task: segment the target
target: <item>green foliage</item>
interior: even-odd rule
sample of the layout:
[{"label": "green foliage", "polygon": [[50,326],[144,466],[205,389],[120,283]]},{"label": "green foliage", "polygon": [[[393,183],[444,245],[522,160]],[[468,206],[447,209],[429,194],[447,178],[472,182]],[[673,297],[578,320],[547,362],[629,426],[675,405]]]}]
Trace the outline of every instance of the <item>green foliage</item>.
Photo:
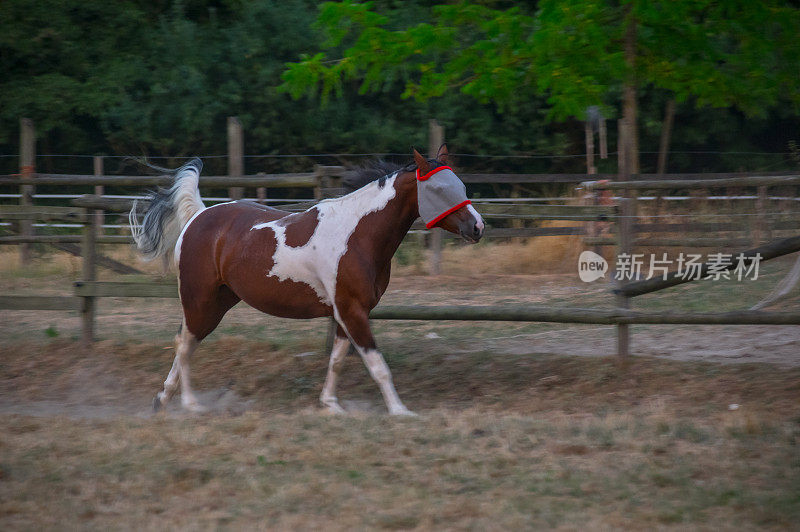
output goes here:
[{"label": "green foliage", "polygon": [[601,1],[579,1],[556,2],[546,0],[540,3],[538,17],[539,24],[534,38],[536,79],[538,89],[549,94],[548,102],[552,107],[551,116],[561,118],[568,116],[582,117],[587,107],[593,105],[604,105],[606,116],[614,116],[614,108],[610,100],[617,97],[622,83],[628,74],[622,51],[623,28],[621,22],[624,17],[622,6],[611,6]]},{"label": "green foliage", "polygon": [[533,34],[534,19],[516,7],[505,11],[467,2],[434,7],[435,24],[423,22],[403,30],[384,29],[391,19],[371,11],[372,3],[328,2],[322,5],[316,25],[329,36],[322,46],[341,52],[341,59],[329,60],[324,52],[304,56],[299,63],[289,63],[283,77],[285,83],[282,88],[297,98],[305,94],[320,95],[324,102],[332,91],[341,96],[342,82],[360,80],[359,94],[385,90],[397,80],[405,82],[402,97],[424,101],[434,97],[441,97],[457,88],[483,103],[496,102],[506,109],[522,103],[530,91],[519,91],[531,82],[524,66],[530,63],[530,41]]},{"label": "green foliage", "polygon": [[800,104],[800,92],[796,77],[800,56],[796,33],[800,23],[800,10],[785,2],[776,1],[754,2],[691,2],[687,0],[663,4],[637,3],[635,14],[642,29],[639,40],[640,56],[637,75],[656,86],[673,92],[678,101],[696,100],[698,106],[726,107],[734,105],[750,115],[762,115],[782,99],[794,104]]},{"label": "green foliage", "polygon": [[[313,30],[316,3],[304,0],[235,2],[204,1],[151,3],[135,0],[112,3],[89,0],[69,6],[59,0],[9,0],[0,4],[0,64],[5,75],[0,80],[0,149],[15,154],[19,117],[28,116],[36,122],[40,153],[125,153],[175,156],[226,152],[225,117],[239,115],[245,129],[247,153],[350,152],[404,152],[426,143],[427,120],[435,114],[448,128],[448,138],[467,152],[549,149],[548,141],[537,137],[519,138],[517,126],[537,121],[537,105],[516,116],[499,116],[491,106],[479,106],[446,96],[434,105],[404,101],[399,77],[385,80],[379,93],[357,97],[357,87],[344,79],[324,90],[338,90],[339,97],[322,108],[313,100],[295,102],[278,89],[285,64],[322,46],[324,36]],[[397,3],[396,19],[406,24],[424,14],[418,3]],[[305,169],[314,162],[305,160],[295,163]],[[259,167],[268,170],[290,169],[285,165],[279,168]],[[527,127],[537,132],[539,123]]]},{"label": "green foliage", "polygon": [[[796,77],[800,61],[796,30],[800,25],[800,10],[784,2],[730,2],[671,0],[613,2],[606,0],[541,0],[534,15],[517,6],[501,9],[465,1],[433,7],[434,23],[424,22],[398,30],[387,27],[391,17],[375,13],[372,4],[346,0],[323,4],[316,24],[329,35],[323,46],[339,59],[329,59],[325,52],[304,56],[300,62],[287,64],[283,87],[295,97],[320,94],[324,101],[332,91],[340,96],[343,81],[361,80],[360,93],[380,91],[398,76],[406,82],[403,96],[425,100],[440,97],[456,88],[483,103],[494,102],[503,109],[516,108],[530,98],[532,89],[547,95],[552,118],[581,117],[589,105],[603,105],[611,113],[624,82],[667,90],[680,102],[690,100],[698,106],[726,107],[735,106],[752,115],[762,115],[782,99],[800,105],[800,94]],[[635,57],[632,65],[624,56],[625,29],[631,24],[636,30]]]},{"label": "green foliage", "polygon": [[[460,153],[575,154],[583,152],[583,130],[567,117],[580,117],[588,104],[605,106],[607,117],[615,116],[621,81],[634,74],[642,103],[642,150],[653,149],[659,132],[664,99],[673,96],[684,105],[676,127],[676,147],[694,149],[784,150],[800,122],[786,102],[797,102],[798,42],[792,28],[800,27],[796,9],[773,0],[766,2],[658,1],[542,0],[537,3],[515,3],[492,0],[435,4],[429,0],[319,3],[308,0],[205,0],[119,1],[3,0],[0,11],[0,153],[17,154],[20,116],[35,120],[39,153],[183,155],[226,153],[225,123],[227,116],[239,116],[245,128],[245,153],[405,152],[426,145],[427,119],[436,117],[446,127],[448,140]],[[581,171],[584,163],[579,158],[546,160],[463,160],[476,170],[517,171]],[[627,4],[639,21],[637,62],[633,72],[626,66],[620,48]],[[316,160],[248,161],[247,171],[307,170]],[[735,160],[711,161],[704,169],[737,169]],[[674,157],[671,169],[690,168],[696,161]],[[754,122],[729,109],[734,105],[760,119]],[[695,105],[720,107],[696,113],[685,112]],[[224,161],[210,160],[212,171],[224,171]],[[3,171],[13,171],[14,160],[3,158]]]}]

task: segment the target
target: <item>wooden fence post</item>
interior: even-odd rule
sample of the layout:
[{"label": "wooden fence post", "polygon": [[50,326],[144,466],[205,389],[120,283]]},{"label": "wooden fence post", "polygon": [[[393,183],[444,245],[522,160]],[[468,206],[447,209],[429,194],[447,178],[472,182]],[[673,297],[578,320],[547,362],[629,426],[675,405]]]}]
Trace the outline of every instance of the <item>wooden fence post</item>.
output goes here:
[{"label": "wooden fence post", "polygon": [[753,233],[753,245],[756,246],[762,242],[771,238],[771,234],[765,214],[768,207],[768,187],[764,186],[757,187],[756,214],[755,226]]},{"label": "wooden fence post", "polygon": [[587,174],[591,176],[597,174],[597,169],[595,165],[594,132],[593,127],[590,120],[585,120],[585,133],[586,155]]},{"label": "wooden fence post", "polygon": [[[587,116],[585,123],[586,164],[587,166],[587,175],[589,179],[598,172],[595,165],[594,134],[593,126]],[[599,227],[597,221],[590,221],[585,224],[587,237],[597,237],[599,234]],[[581,203],[584,205],[595,205],[599,204],[596,191],[589,192],[587,191]],[[595,253],[600,254],[602,250],[599,246],[595,245],[592,249]],[[601,139],[601,151],[602,149],[602,143],[605,139]]]},{"label": "wooden fence post", "polygon": [[[525,226],[525,221],[520,218],[513,218],[511,221],[511,228],[516,229],[523,229]],[[522,197],[521,186],[514,184],[510,193],[511,198],[517,199]],[[515,238],[510,239],[510,242],[518,243],[522,243],[524,240],[524,238],[513,237]]]},{"label": "wooden fence post", "polygon": [[676,103],[674,99],[669,99],[666,105],[660,140],[657,164],[657,173],[662,176],[666,173],[668,155],[672,129],[674,120]]},{"label": "wooden fence post", "polygon": [[607,132],[606,121],[605,117],[601,116],[599,126],[598,138],[599,144],[599,153],[601,159],[608,159],[607,144]]},{"label": "wooden fence post", "polygon": [[[441,262],[442,244],[443,240],[442,235],[442,229],[438,228],[432,228],[430,235],[430,242],[429,275],[437,275],[441,273]],[[429,121],[429,140],[428,153],[430,158],[435,158],[439,149],[444,142],[444,128],[434,118]]]},{"label": "wooden fence post", "polygon": [[[98,218],[93,215],[93,209],[85,209],[86,217],[83,228],[82,251],[82,280],[91,282],[96,280],[96,242],[98,230]],[[89,350],[94,339],[96,306],[96,298],[92,296],[85,296],[82,300],[81,310],[82,326],[82,342],[84,349]]]},{"label": "wooden fence post", "polygon": [[325,170],[322,165],[315,165],[314,172],[316,180],[316,184],[314,188],[314,198],[318,201],[323,199],[323,188],[330,188],[329,183],[329,179]]},{"label": "wooden fence post", "polygon": [[[603,191],[591,190],[585,190],[583,205],[594,206],[600,205],[600,200],[599,195]],[[600,236],[600,226],[598,221],[594,220],[586,222],[586,235],[590,238],[595,238]],[[592,247],[592,251],[600,256],[603,252],[601,245],[594,244]]]},{"label": "wooden fence post", "polygon": [[[103,236],[104,210],[95,210],[92,220],[95,227],[97,236]],[[93,159],[93,165],[94,175],[100,177],[104,176],[104,158],[101,156],[95,156]],[[101,197],[104,193],[104,185],[96,185],[94,188],[94,194]]]},{"label": "wooden fence post", "polygon": [[[228,117],[227,122],[228,152],[228,173],[229,177],[240,177],[244,175],[244,158],[243,135],[242,127],[238,117]],[[237,200],[243,197],[244,188],[240,187],[231,187],[229,190],[229,197],[233,200]]]},{"label": "wooden fence post", "polygon": [[[618,221],[618,257],[624,254],[631,255],[633,247],[633,206],[630,196],[630,189],[624,189],[620,191],[623,197],[620,201],[620,217]],[[632,165],[632,150],[631,127],[623,120],[619,120],[618,141],[619,181],[624,182],[630,181],[630,177]],[[630,330],[629,325],[620,323],[617,327],[617,354],[622,362],[627,361],[630,353]],[[616,296],[617,308],[626,310],[630,308],[630,298],[626,295],[619,292]],[[619,279],[618,285],[624,284],[624,279]]]},{"label": "wooden fence post", "polygon": [[[35,133],[34,124],[32,120],[28,118],[20,118],[20,153],[19,168],[21,178],[32,180],[35,169]],[[31,206],[33,203],[33,198],[34,188],[32,184],[26,184],[21,186],[20,190],[21,194],[20,205],[25,206]],[[28,265],[31,260],[31,245],[27,242],[20,244],[20,259],[23,266]],[[24,237],[32,237],[34,233],[31,220],[20,220],[19,224],[20,234]]]},{"label": "wooden fence post", "polygon": [[782,198],[779,204],[781,213],[785,215],[791,213],[793,206],[794,202],[791,198],[795,197],[796,187],[783,186],[779,189],[779,193]]}]

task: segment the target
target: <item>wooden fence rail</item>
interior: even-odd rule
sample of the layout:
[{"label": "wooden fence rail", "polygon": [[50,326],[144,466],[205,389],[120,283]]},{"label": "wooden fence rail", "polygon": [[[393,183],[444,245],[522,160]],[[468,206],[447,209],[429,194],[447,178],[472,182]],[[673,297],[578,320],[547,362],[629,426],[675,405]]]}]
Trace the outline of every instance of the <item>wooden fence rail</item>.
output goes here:
[{"label": "wooden fence rail", "polygon": [[[261,187],[278,188],[294,187],[301,188],[319,186],[320,174],[308,173],[267,174],[235,177],[225,176],[201,176],[199,185],[205,187],[215,187],[226,188],[230,185],[238,187],[253,188]],[[53,174],[34,174],[32,183],[38,185],[81,186],[130,186],[143,187],[162,186],[171,184],[172,176],[100,176]],[[1,177],[0,185],[18,185],[31,182],[15,177]]]},{"label": "wooden fence rail", "polygon": [[[637,311],[625,309],[605,309],[522,305],[518,306],[463,306],[378,305],[370,314],[370,319],[385,320],[431,321],[471,321],[538,322],[584,324],[684,324],[727,325],[800,325],[800,312],[737,311],[716,313],[679,312],[671,311]],[[19,296],[0,296],[0,309],[23,310],[43,309],[48,310],[81,310],[84,298],[117,297],[178,298],[177,285],[166,283],[147,283],[77,282],[75,286],[75,297]]]},{"label": "wooden fence rail", "polygon": [[[504,204],[492,203],[482,203],[479,199],[472,202],[479,208],[481,215],[486,218],[530,217],[536,219],[581,220],[609,220],[616,215],[618,209],[614,206],[604,206],[560,205],[529,203]],[[129,212],[133,205],[133,200],[110,198],[94,195],[85,195],[70,202],[77,207],[92,209],[100,209],[110,212]],[[281,205],[274,205],[275,208],[294,211],[304,210],[313,206],[317,202],[304,202]],[[148,203],[146,200],[137,202],[144,210]],[[0,218],[4,213],[0,207]]]},{"label": "wooden fence rail", "polygon": [[[79,235],[35,235],[31,236],[15,235],[8,235],[6,236],[0,236],[0,245],[18,245],[24,243],[54,244],[77,243],[83,243],[83,236]],[[99,244],[129,244],[133,243],[132,237],[128,235],[103,235],[96,237],[95,242]]]},{"label": "wooden fence rail", "polygon": [[800,325],[800,312],[735,311],[731,312],[708,313],[675,312],[669,311],[653,312],[637,311],[626,309],[605,309],[535,306],[379,306],[370,313],[370,319],[399,320],[408,320],[501,321],[545,322],[618,325],[623,324],[678,324],[737,325],[751,324],[772,325]]},{"label": "wooden fence rail", "polygon": [[[757,244],[749,252],[760,252],[764,260],[800,249],[799,237],[784,239],[758,248],[757,243],[778,236],[771,231],[798,229],[797,216],[775,217],[763,211],[770,200],[766,187],[795,187],[800,184],[800,176],[781,173],[638,174],[632,159],[632,137],[625,121],[619,121],[618,174],[597,174],[588,153],[591,149],[587,138],[587,170],[594,181],[587,181],[587,174],[536,174],[460,173],[461,179],[468,184],[513,185],[517,194],[521,185],[554,184],[579,184],[586,195],[581,205],[520,204],[523,202],[474,202],[487,219],[514,219],[513,227],[490,230],[492,236],[586,235],[586,243],[597,245],[615,244],[618,253],[629,253],[637,245],[682,245],[700,244],[739,246],[744,240],[741,234],[729,234],[722,238],[686,237],[686,232],[738,232]],[[150,187],[171,184],[170,176],[103,176],[102,158],[94,159],[94,176],[35,173],[35,136],[32,120],[21,119],[20,174],[0,177],[0,186],[19,187],[19,206],[0,206],[0,219],[12,221],[12,234],[0,236],[0,244],[20,244],[23,264],[30,258],[29,243],[49,243],[73,249],[78,242],[83,259],[82,280],[75,284],[73,296],[0,296],[0,309],[80,310],[82,318],[82,337],[87,346],[93,340],[97,297],[178,297],[175,283],[98,283],[95,269],[104,260],[112,267],[114,262],[97,254],[97,243],[130,243],[130,235],[102,235],[103,213],[124,213],[131,209],[131,200],[113,200],[102,196],[105,187]],[[631,297],[684,283],[673,273],[667,281],[657,279],[621,285],[615,295],[615,309],[556,308],[529,306],[450,307],[378,306],[370,316],[375,319],[526,321],[608,324],[617,326],[617,355],[627,356],[631,324],[800,324],[800,313],[745,311],[717,313],[645,312],[630,310]],[[244,137],[238,119],[231,117],[228,122],[228,176],[200,176],[200,186],[228,189],[230,197],[240,197],[242,188],[255,188],[258,199],[264,199],[268,188],[311,188],[316,200],[342,193],[339,181],[346,170],[340,166],[316,166],[313,172],[281,174],[244,175]],[[665,202],[662,190],[690,190],[688,202],[704,209],[708,207],[708,195],[701,190],[726,188],[726,202],[731,198],[730,188],[757,187],[755,218],[746,220],[715,218],[723,224],[661,223],[642,223],[637,217],[637,191],[654,191],[656,210]],[[94,186],[95,194],[75,199],[71,207],[56,208],[32,206],[34,186]],[[65,222],[82,226],[81,235],[33,235],[32,221]],[[591,222],[579,227],[522,227],[522,220],[566,220]],[[444,140],[444,129],[432,120],[429,133],[430,151],[435,151]],[[643,234],[661,232],[681,235],[667,238],[643,237]],[[311,205],[300,203],[282,207],[288,210],[302,210]],[[435,230],[430,242],[441,242],[442,231]],[[437,256],[441,244],[430,247],[432,256]],[[615,190],[618,206],[610,204]]]},{"label": "wooden fence rail", "polygon": [[800,175],[777,175],[773,176],[750,176],[709,179],[689,179],[633,180],[625,182],[595,181],[586,181],[581,184],[588,190],[627,190],[701,189],[737,187],[759,187],[800,185]]},{"label": "wooden fence rail", "polygon": [[[728,187],[799,185],[800,176],[781,173],[762,172],[758,173],[645,174],[632,175],[632,180],[623,185],[616,181],[618,174],[594,174],[592,181],[587,181],[587,174],[508,174],[486,173],[458,173],[463,182],[470,184],[544,184],[552,183],[579,184],[590,190],[619,190],[627,187],[639,189],[723,188]],[[228,185],[249,188],[315,187],[320,185],[320,179],[343,177],[346,167],[318,165],[314,172],[267,174],[255,174],[239,176],[200,176],[200,186],[228,188]],[[165,175],[144,176],[140,175],[104,175],[31,173],[30,177],[15,175],[0,176],[0,186],[39,185],[101,186],[153,186],[170,184],[172,177]]]},{"label": "wooden fence rail", "polygon": [[78,297],[64,296],[48,296],[30,295],[26,296],[18,295],[9,295],[5,296],[0,296],[0,310],[55,310],[59,311],[80,310],[82,305],[82,299]]},{"label": "wooden fence rail", "polygon": [[[763,210],[767,186],[795,186],[800,184],[800,176],[775,175],[762,177],[721,174],[710,179],[698,177],[653,181],[640,175],[630,181],[619,183],[583,182],[586,191],[621,190],[626,199],[619,205],[584,204],[580,205],[525,202],[486,202],[476,199],[475,204],[486,219],[563,220],[605,222],[608,236],[591,236],[585,227],[516,227],[493,229],[488,236],[580,235],[588,245],[615,245],[621,250],[639,246],[744,247],[753,239],[734,234],[717,238],[685,236],[687,232],[757,232],[758,238],[769,235],[766,220],[772,220],[769,230],[797,231],[800,220],[793,214],[760,212],[754,221],[729,220],[707,223],[664,222],[636,223],[636,197],[629,192],[636,190],[701,189],[721,187],[759,187],[757,199]],[[15,234],[0,236],[0,244],[43,243],[80,243],[84,258],[83,279],[75,284],[73,296],[0,296],[0,309],[79,310],[82,316],[83,339],[87,344],[93,339],[97,297],[178,297],[175,283],[111,283],[95,281],[95,268],[101,261],[95,250],[96,244],[132,242],[130,235],[106,235],[101,232],[102,219],[96,212],[125,213],[132,207],[132,200],[108,198],[96,193],[73,199],[71,207],[52,207],[28,205],[0,206],[0,220],[66,222],[84,226],[81,235],[37,235]],[[617,290],[617,308],[609,309],[527,306],[378,306],[371,315],[372,319],[423,320],[528,321],[616,325],[619,331],[619,355],[627,352],[628,326],[634,324],[754,324],[800,325],[800,313],[786,312],[740,311],[715,313],[645,312],[628,309],[629,298],[686,282],[673,273],[667,280],[655,279],[622,285]],[[342,167],[318,167],[314,172],[308,173],[231,177],[225,176],[201,177],[201,186],[257,188],[268,187],[313,187],[318,199],[327,191],[338,190],[332,180],[342,176]],[[19,178],[0,178],[0,185],[42,184],[150,186],[168,184],[170,178],[163,176],[150,177],[64,176],[37,174],[32,181]],[[800,237],[791,237],[745,251],[749,255],[757,253],[765,260],[800,250]],[[524,176],[491,174],[482,177],[467,173],[465,181],[471,183],[518,183]],[[314,202],[302,202],[277,206],[292,211],[306,209]],[[636,233],[673,233],[681,236],[665,238],[636,237]],[[550,182],[576,182],[586,175],[566,175]]]},{"label": "wooden fence rail", "polygon": [[85,222],[87,218],[86,213],[82,208],[75,207],[40,206],[34,205],[0,205],[0,219],[12,221],[14,220],[59,221],[79,223]]},{"label": "wooden fence rail", "polygon": [[[755,260],[763,262],[792,253],[800,250],[800,235],[775,241],[759,247],[742,251],[734,255],[733,260],[727,266],[715,265],[716,271],[732,271],[739,265],[736,256],[742,254],[744,265],[748,266]],[[615,291],[629,297],[637,296],[661,290],[696,280],[691,276],[683,276],[677,272],[673,272],[664,277],[659,277],[628,283],[618,287]],[[703,264],[697,277],[702,278],[706,277],[711,267],[710,263]]]},{"label": "wooden fence rail", "polygon": [[[681,248],[685,249],[698,248],[708,248],[731,249],[749,245],[753,240],[746,238],[717,238],[709,237],[705,238],[701,237],[668,238],[650,237],[637,237],[632,240],[632,247],[667,248]],[[588,246],[615,246],[619,239],[613,237],[594,237],[588,236],[583,239],[583,243]]]}]

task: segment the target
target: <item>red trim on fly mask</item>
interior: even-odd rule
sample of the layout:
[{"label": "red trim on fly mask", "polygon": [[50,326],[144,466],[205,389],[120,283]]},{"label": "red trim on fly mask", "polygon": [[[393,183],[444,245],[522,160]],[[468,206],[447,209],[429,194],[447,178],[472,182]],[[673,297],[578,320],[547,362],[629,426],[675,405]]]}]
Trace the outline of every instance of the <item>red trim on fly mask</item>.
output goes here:
[{"label": "red trim on fly mask", "polygon": [[438,172],[444,170],[452,170],[452,168],[448,166],[441,166],[436,168],[421,176],[419,167],[417,168],[416,173],[417,180],[424,181],[428,179],[433,175]]},{"label": "red trim on fly mask", "polygon": [[426,224],[426,228],[430,229],[434,227],[437,223],[450,214],[469,204],[471,204],[471,200],[467,200],[461,203],[460,203],[441,214],[434,219],[430,222]]}]

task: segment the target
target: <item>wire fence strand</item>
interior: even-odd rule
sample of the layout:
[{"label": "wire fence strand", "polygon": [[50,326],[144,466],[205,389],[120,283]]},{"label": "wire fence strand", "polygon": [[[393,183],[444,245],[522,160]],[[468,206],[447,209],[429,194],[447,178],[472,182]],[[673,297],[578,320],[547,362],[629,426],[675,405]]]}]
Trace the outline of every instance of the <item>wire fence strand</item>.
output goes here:
[{"label": "wire fence strand", "polygon": [[[255,159],[262,158],[315,158],[338,157],[369,157],[410,156],[405,152],[348,153],[312,153],[290,154],[258,154],[244,155],[245,158]],[[581,158],[586,158],[587,153],[567,154],[485,154],[463,153],[450,153],[454,156],[472,158],[538,159]],[[726,151],[702,150],[680,150],[678,151],[669,151],[670,155],[753,155],[776,156],[790,156],[793,152]],[[113,159],[129,159],[143,156],[121,155],[55,154],[37,154],[36,158],[93,158],[97,156]],[[182,156],[144,156],[148,159],[171,159],[186,160],[198,157],[202,159],[213,159],[228,158],[229,154],[216,154],[214,155]],[[16,158],[19,154],[0,154],[0,158]],[[653,155],[660,152],[654,151],[640,151],[639,153],[645,155]],[[609,151],[607,155],[617,155],[617,151]]]}]

